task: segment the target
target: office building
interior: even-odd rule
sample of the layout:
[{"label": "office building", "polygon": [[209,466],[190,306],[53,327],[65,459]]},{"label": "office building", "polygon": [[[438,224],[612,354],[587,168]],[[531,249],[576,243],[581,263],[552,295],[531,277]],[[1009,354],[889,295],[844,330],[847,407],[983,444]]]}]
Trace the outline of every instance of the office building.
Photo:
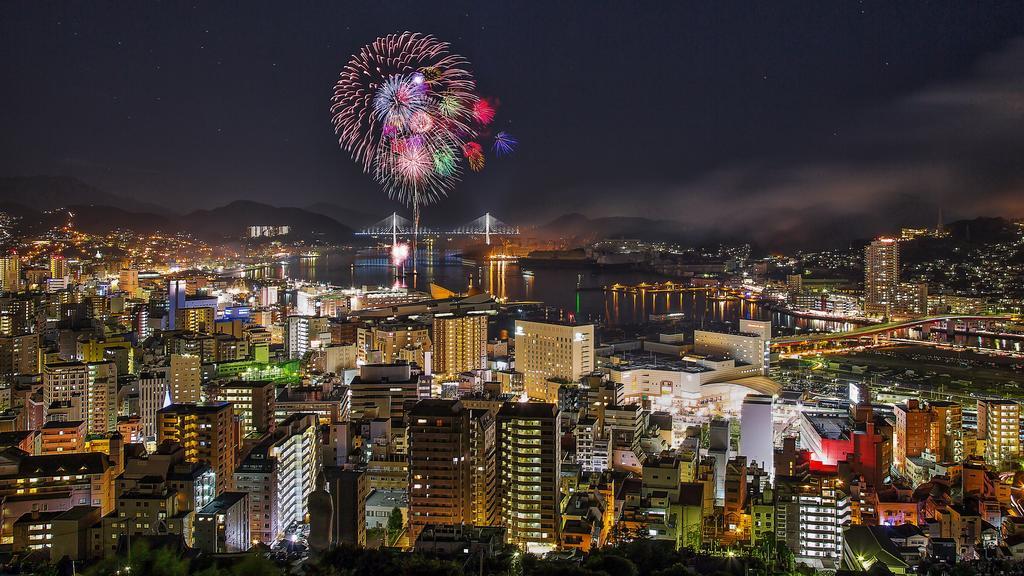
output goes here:
[{"label": "office building", "polygon": [[500,516],[510,543],[530,551],[541,552],[552,549],[559,541],[561,493],[561,417],[556,405],[548,403],[506,403],[498,411],[496,420],[497,430],[499,491],[501,496]]},{"label": "office building", "polygon": [[759,368],[762,374],[766,374],[769,364],[771,332],[771,321],[759,321],[740,319],[738,331],[716,331],[694,330],[694,354],[709,357],[707,364],[712,365],[720,359],[731,359],[738,365],[745,365]]},{"label": "office building", "polygon": [[397,363],[395,364],[368,364],[360,367],[360,374],[352,380],[349,386],[351,398],[351,414],[353,420],[379,418],[390,418],[401,420],[405,417],[404,405],[408,401],[418,400],[421,396],[419,375],[408,363]]},{"label": "office building", "polygon": [[524,388],[530,398],[541,399],[549,397],[547,392],[548,382],[552,378],[572,382],[578,381],[583,375],[591,373],[595,369],[594,346],[595,342],[593,325],[562,324],[516,320],[515,325],[515,369],[523,374]]}]

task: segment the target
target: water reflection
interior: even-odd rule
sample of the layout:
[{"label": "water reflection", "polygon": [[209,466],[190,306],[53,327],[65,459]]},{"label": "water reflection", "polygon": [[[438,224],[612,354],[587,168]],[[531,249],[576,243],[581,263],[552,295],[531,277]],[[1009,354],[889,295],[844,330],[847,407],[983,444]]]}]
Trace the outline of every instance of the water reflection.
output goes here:
[{"label": "water reflection", "polygon": [[[602,287],[614,284],[633,285],[664,280],[646,273],[626,271],[596,271],[553,267],[524,267],[515,262],[494,261],[483,264],[465,261],[454,254],[436,252],[430,244],[420,252],[418,273],[414,275],[411,269],[395,270],[386,253],[357,255],[349,253],[322,255],[316,258],[296,258],[283,264],[250,270],[246,275],[251,278],[276,278],[292,277],[352,287],[401,285],[427,291],[431,282],[460,293],[475,285],[508,301],[539,301],[550,307],[549,318],[566,318],[572,315],[576,320],[600,322],[608,326],[623,326],[644,324],[661,315],[682,313],[682,326],[695,328],[737,324],[739,319],[772,320],[776,336],[798,332],[830,332],[851,330],[855,324],[832,320],[797,317],[768,309],[756,303],[742,300],[732,296],[716,296],[700,291],[660,291],[645,289],[633,291],[603,291]],[[954,337],[955,343],[1022,352],[1021,341],[959,336]],[[910,336],[920,338],[920,333]]]}]

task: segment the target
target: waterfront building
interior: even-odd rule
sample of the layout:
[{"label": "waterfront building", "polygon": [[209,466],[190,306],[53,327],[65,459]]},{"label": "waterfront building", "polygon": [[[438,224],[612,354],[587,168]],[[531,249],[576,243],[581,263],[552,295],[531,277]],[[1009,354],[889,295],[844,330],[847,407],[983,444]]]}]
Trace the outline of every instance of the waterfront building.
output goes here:
[{"label": "waterfront building", "polygon": [[524,388],[530,398],[541,399],[548,398],[547,389],[549,380],[555,378],[565,381],[576,382],[583,376],[592,372],[595,368],[594,345],[595,347],[594,324],[564,324],[516,320],[515,325],[515,369],[523,374]]}]

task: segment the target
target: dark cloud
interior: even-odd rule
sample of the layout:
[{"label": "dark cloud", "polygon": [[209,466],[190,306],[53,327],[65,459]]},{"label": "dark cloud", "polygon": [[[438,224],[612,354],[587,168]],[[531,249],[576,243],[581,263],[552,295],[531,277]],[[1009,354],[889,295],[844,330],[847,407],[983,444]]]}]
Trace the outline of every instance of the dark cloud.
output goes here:
[{"label": "dark cloud", "polygon": [[[1024,51],[1024,40],[1017,40],[979,62],[974,73],[964,80],[928,87],[883,106],[865,111],[837,130],[837,134],[808,142],[780,157],[767,154],[761,160],[723,167],[692,179],[682,185],[662,188],[656,192],[663,199],[646,210],[646,215],[672,215],[699,231],[741,230],[768,244],[791,244],[813,239],[837,243],[906,226],[933,225],[941,208],[948,219],[986,215],[1024,217]],[[608,214],[637,210],[630,193],[610,194],[601,211]]]}]

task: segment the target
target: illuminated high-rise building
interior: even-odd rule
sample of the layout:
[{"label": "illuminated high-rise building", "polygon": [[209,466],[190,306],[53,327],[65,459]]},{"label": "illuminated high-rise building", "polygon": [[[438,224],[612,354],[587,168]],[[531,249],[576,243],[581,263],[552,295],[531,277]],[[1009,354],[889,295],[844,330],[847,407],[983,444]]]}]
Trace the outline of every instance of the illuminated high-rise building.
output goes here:
[{"label": "illuminated high-rise building", "polygon": [[395,364],[368,364],[360,367],[360,374],[352,380],[349,386],[352,420],[366,418],[389,418],[401,421],[405,416],[405,402],[415,401],[429,394],[421,394],[418,372],[414,372],[408,363],[397,363]]},{"label": "illuminated high-rise building", "polygon": [[214,402],[202,404],[187,403],[183,404],[173,404],[159,410],[157,414],[157,439],[158,443],[170,440],[182,445],[185,451],[185,459],[190,462],[202,462],[210,466],[216,476],[216,491],[218,495],[232,489],[238,444],[232,404],[225,402]]},{"label": "illuminated high-rise building", "polygon": [[126,268],[120,270],[119,275],[118,288],[125,293],[132,298],[136,298],[139,288],[138,270]]},{"label": "illuminated high-rise building", "polygon": [[463,315],[436,315],[433,322],[433,351],[432,370],[435,374],[452,375],[486,368],[487,354],[487,316],[482,314],[465,314]]},{"label": "illuminated high-rise building", "polygon": [[43,368],[43,388],[44,406],[47,411],[60,408],[51,419],[83,420],[87,423],[86,428],[87,433],[103,435],[116,429],[116,400],[117,370],[115,362],[72,362],[46,363]]},{"label": "illuminated high-rise building", "polygon": [[21,283],[21,267],[20,258],[16,252],[12,251],[0,259],[0,292],[19,292]]},{"label": "illuminated high-rise building", "polygon": [[407,321],[403,322],[388,322],[379,324],[370,328],[357,329],[357,352],[359,359],[365,362],[371,357],[370,353],[375,352],[379,354],[377,361],[385,363],[395,362],[403,359],[403,355],[408,356],[424,369],[431,368],[426,365],[424,354],[432,350],[432,345],[429,325],[421,322]]},{"label": "illuminated high-rise building", "polygon": [[963,417],[961,405],[953,402],[939,401],[928,401],[928,407],[931,412],[929,450],[939,459],[946,462],[961,462],[964,458],[963,429]]},{"label": "illuminated high-rise building", "polygon": [[977,440],[984,441],[985,451],[985,459],[990,465],[997,466],[1005,462],[1018,459],[1021,455],[1020,433],[1021,429],[1020,412],[1020,404],[1012,400],[991,399],[977,401]]},{"label": "illuminated high-rise building", "polygon": [[185,306],[187,285],[185,280],[170,280],[168,283],[168,303],[167,328],[173,330],[178,328],[178,316],[180,312]]},{"label": "illuminated high-rise building", "polygon": [[58,362],[44,364],[42,373],[44,410],[49,411],[55,403],[68,403],[77,408],[70,413],[70,420],[85,420],[85,405],[89,376],[88,366],[81,362]]},{"label": "illuminated high-rise building", "polygon": [[471,524],[478,526],[493,526],[498,524],[497,456],[495,411],[482,409],[470,409],[470,448],[471,494]]},{"label": "illuminated high-rise building", "polygon": [[158,410],[170,404],[170,394],[168,390],[168,378],[169,368],[165,367],[157,370],[141,372],[138,376],[139,408],[138,408],[143,437],[149,439],[155,439],[157,435],[156,428],[156,417]]},{"label": "illuminated high-rise building", "polygon": [[329,318],[323,317],[294,315],[287,318],[286,328],[285,347],[288,358],[294,359],[301,358],[308,352],[330,344],[330,335]]},{"label": "illuminated high-rise building", "polygon": [[242,438],[257,434],[262,434],[273,430],[275,422],[275,397],[276,389],[273,381],[249,381],[238,380],[222,383],[217,386],[217,400],[229,402],[234,406],[235,415],[240,419]]},{"label": "illuminated high-rise building", "polygon": [[524,388],[530,398],[539,399],[549,398],[547,391],[547,383],[549,379],[556,378],[574,382],[595,369],[594,350],[594,328],[592,324],[583,325],[551,323],[517,320],[515,324],[515,369],[524,375]]},{"label": "illuminated high-rise building", "polygon": [[87,363],[89,375],[88,390],[88,411],[86,418],[89,434],[104,435],[117,429],[117,390],[118,372],[116,363],[112,361]]},{"label": "illuminated high-rise building", "polygon": [[408,440],[409,471],[408,508],[410,541],[414,541],[427,524],[458,525],[472,524],[470,426],[470,411],[458,400],[427,399],[417,403],[409,413]]},{"label": "illuminated high-rise building", "polygon": [[744,398],[741,409],[740,455],[746,457],[749,463],[757,463],[762,469],[766,471],[770,479],[774,477],[774,435],[766,432],[773,430],[773,412],[774,400],[772,396],[759,394],[749,394]]},{"label": "illuminated high-rise building", "polygon": [[49,263],[49,277],[53,279],[62,279],[68,276],[67,264],[65,258],[59,254],[54,254],[50,256]]},{"label": "illuminated high-rise building", "polygon": [[205,334],[213,333],[214,329],[215,309],[210,307],[196,307],[194,308],[186,308],[178,312],[178,329]]},{"label": "illuminated high-rise building", "polygon": [[870,243],[865,249],[865,276],[864,285],[865,303],[864,307],[867,314],[886,317],[890,316],[896,305],[897,290],[899,283],[899,248],[897,240],[893,238],[880,238]]},{"label": "illuminated high-rise building", "polygon": [[836,565],[842,552],[843,529],[851,523],[851,500],[842,480],[835,473],[816,471],[809,472],[803,471],[794,476],[777,476],[775,489],[776,497],[775,513],[776,537],[788,547],[797,558],[809,562],[819,562],[828,569]]},{"label": "illuminated high-rise building", "polygon": [[[192,309],[211,308],[215,310],[217,306],[217,298],[198,295],[187,297],[187,282],[183,280],[168,280],[168,287],[166,328],[173,330],[188,330],[185,311]],[[201,312],[199,318],[204,318]],[[196,317],[192,316],[194,323]],[[212,321],[210,330],[212,331]]]},{"label": "illuminated high-rise building", "polygon": [[250,493],[250,516],[252,537],[270,545],[282,538],[288,526],[304,523],[309,510],[309,497],[315,488],[316,475],[321,471],[319,423],[315,415],[307,413],[294,413],[283,421],[272,434],[256,446],[234,472],[236,490]]},{"label": "illuminated high-rise building", "polygon": [[504,404],[497,413],[498,470],[501,520],[506,529],[509,542],[529,551],[541,552],[552,549],[559,541],[561,492],[561,417],[557,405],[549,403],[518,402]]}]

